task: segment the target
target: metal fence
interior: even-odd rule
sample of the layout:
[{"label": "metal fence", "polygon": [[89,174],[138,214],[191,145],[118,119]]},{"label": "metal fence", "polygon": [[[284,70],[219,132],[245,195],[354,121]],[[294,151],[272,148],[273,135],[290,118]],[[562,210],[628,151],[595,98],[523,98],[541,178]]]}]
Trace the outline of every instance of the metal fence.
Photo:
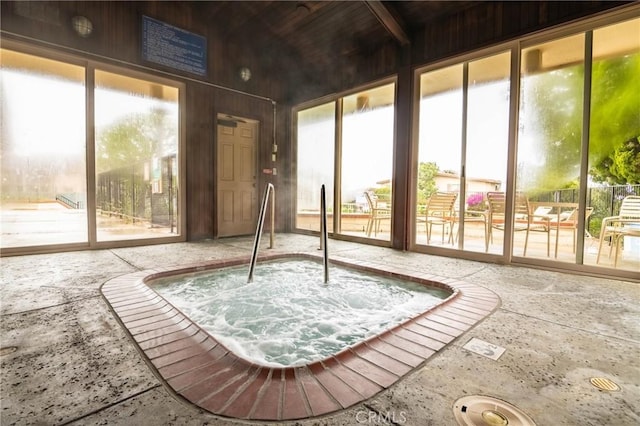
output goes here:
[{"label": "metal fence", "polygon": [[76,193],[60,193],[55,196],[56,201],[57,201],[72,209],[83,209],[86,203],[83,201],[84,194]]},{"label": "metal fence", "polygon": [[[587,229],[592,235],[599,235],[601,223],[603,218],[616,215],[624,198],[631,195],[640,196],[640,184],[629,185],[619,185],[596,187],[589,187],[587,191],[587,206],[593,207],[593,212],[588,220]],[[576,187],[572,189],[560,189],[536,195],[532,200],[544,202],[570,202],[577,203],[579,199],[579,191]]]}]

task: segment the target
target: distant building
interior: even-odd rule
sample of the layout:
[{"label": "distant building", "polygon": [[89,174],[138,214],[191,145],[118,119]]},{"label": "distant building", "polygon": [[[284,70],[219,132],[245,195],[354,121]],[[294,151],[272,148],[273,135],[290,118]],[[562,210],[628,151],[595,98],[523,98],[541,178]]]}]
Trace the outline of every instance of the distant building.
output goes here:
[{"label": "distant building", "polygon": [[[498,180],[482,178],[466,178],[467,187],[466,192],[467,194],[476,193],[483,193],[491,191],[500,191],[501,189],[502,182]],[[435,178],[435,181],[438,191],[449,192],[459,192],[460,188],[460,176],[454,173],[438,172]]]}]

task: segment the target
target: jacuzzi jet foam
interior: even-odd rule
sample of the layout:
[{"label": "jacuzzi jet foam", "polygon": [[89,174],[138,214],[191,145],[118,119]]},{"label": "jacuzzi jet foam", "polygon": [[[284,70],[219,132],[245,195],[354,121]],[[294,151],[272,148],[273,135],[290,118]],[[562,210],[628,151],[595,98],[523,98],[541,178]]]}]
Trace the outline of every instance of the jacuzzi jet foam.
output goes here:
[{"label": "jacuzzi jet foam", "polygon": [[397,281],[385,277],[359,273],[345,268],[332,267],[331,281],[327,284],[323,283],[322,264],[304,260],[289,260],[257,265],[253,283],[246,284],[246,268],[233,268],[172,278],[171,282],[163,280],[153,285],[156,290],[224,345],[239,355],[263,365],[280,366],[300,365],[323,359],[397,324],[434,306],[449,296],[449,292],[415,283]]}]

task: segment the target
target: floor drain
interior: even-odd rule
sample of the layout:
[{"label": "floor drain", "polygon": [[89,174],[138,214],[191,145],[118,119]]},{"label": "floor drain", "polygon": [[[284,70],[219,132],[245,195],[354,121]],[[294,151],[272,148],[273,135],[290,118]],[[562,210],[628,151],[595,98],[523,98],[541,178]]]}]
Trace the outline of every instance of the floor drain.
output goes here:
[{"label": "floor drain", "polygon": [[596,377],[590,379],[590,383],[597,388],[601,390],[608,391],[619,391],[620,389],[619,385],[607,378]]},{"label": "floor drain", "polygon": [[16,351],[17,351],[18,348],[15,346],[8,346],[6,347],[0,347],[0,356],[2,356],[7,355]]},{"label": "floor drain", "polygon": [[529,416],[516,407],[506,402],[499,399],[486,396],[475,395],[464,397],[456,401],[454,405],[454,417],[460,426],[535,426],[535,424]]}]

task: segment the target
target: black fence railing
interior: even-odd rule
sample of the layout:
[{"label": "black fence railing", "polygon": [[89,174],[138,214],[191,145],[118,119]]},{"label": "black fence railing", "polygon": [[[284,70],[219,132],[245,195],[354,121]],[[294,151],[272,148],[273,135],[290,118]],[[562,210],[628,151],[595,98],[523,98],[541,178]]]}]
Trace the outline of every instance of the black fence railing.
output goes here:
[{"label": "black fence railing", "polygon": [[[619,185],[596,187],[588,187],[586,206],[593,207],[593,211],[588,220],[587,225],[587,230],[593,235],[599,235],[601,224],[603,218],[616,215],[624,198],[631,195],[640,196],[640,184],[631,185]],[[576,187],[572,189],[560,189],[539,194],[531,198],[533,201],[548,202],[572,202],[577,203],[579,199],[579,191]]]},{"label": "black fence railing", "polygon": [[173,170],[175,163],[176,155],[171,155],[160,158],[159,167],[155,176],[149,176],[148,166],[143,162],[120,168],[99,173],[97,177],[96,198],[97,209],[104,215],[121,218],[126,223],[148,222],[152,226],[162,226],[171,227],[172,232],[176,224],[177,214],[177,180]]}]

